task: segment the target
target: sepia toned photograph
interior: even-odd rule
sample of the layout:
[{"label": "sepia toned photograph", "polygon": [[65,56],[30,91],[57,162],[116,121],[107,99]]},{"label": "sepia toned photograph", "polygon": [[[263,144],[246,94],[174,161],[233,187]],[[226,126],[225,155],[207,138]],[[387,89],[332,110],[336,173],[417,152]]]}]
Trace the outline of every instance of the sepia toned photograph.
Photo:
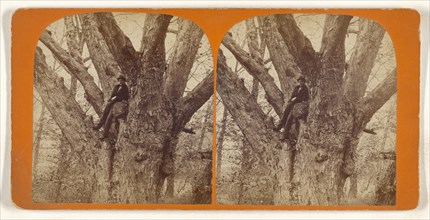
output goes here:
[{"label": "sepia toned photograph", "polygon": [[85,203],[108,204],[210,204],[212,193],[212,158],[214,73],[211,47],[202,29],[191,21],[170,15],[121,12],[103,12],[70,15],[52,23],[41,34],[35,50],[34,67],[32,197],[33,203]]},{"label": "sepia toned photograph", "polygon": [[330,14],[270,14],[264,16],[252,17],[237,24],[225,34],[219,49],[217,64],[217,132],[216,190],[217,204],[236,205],[330,206],[396,206],[396,162],[397,68],[395,51],[389,33],[374,20],[346,15]]}]

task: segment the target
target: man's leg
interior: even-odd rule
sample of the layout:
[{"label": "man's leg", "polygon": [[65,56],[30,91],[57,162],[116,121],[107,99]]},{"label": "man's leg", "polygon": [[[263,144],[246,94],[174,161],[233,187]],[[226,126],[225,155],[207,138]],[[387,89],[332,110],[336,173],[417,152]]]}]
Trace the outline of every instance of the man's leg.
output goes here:
[{"label": "man's leg", "polygon": [[94,129],[99,130],[105,123],[106,119],[107,119],[111,109],[114,103],[114,102],[109,101],[106,106],[104,110],[103,114],[99,122],[94,128]]},{"label": "man's leg", "polygon": [[279,131],[285,124],[292,108],[293,104],[291,103],[289,103],[286,107],[284,111],[281,119],[279,123],[275,128],[274,130],[277,131]]},{"label": "man's leg", "polygon": [[290,134],[290,130],[292,125],[293,119],[293,114],[289,114],[287,120],[286,119],[286,124],[284,128],[284,130],[283,139],[287,139],[288,138]]},{"label": "man's leg", "polygon": [[105,124],[104,122],[103,134],[102,138],[107,138],[109,136],[109,132],[112,122],[112,121],[114,117],[112,112],[110,112],[107,117]]}]

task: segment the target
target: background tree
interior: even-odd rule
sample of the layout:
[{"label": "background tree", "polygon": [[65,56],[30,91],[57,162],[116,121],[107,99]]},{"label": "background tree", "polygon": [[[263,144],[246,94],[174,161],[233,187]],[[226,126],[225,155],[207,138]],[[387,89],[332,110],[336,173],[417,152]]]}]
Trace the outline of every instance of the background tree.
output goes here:
[{"label": "background tree", "polygon": [[[377,62],[377,57],[389,50],[393,51],[391,42],[383,27],[370,20],[341,15],[270,15],[249,19],[253,22],[260,21],[259,29],[260,41],[264,41],[268,51],[262,59],[270,61],[265,62],[252,54],[252,48],[240,46],[238,36],[245,35],[244,26],[249,20],[233,28],[231,33],[224,36],[218,57],[217,76],[217,90],[223,102],[249,144],[249,150],[258,159],[253,164],[258,172],[253,174],[259,178],[248,178],[241,172],[253,187],[249,195],[238,203],[265,204],[332,205],[343,204],[345,182],[356,171],[357,147],[364,130],[368,131],[367,125],[374,115],[396,93],[396,79],[395,58],[384,62]],[[301,122],[299,138],[295,148],[279,140],[279,133],[273,131],[274,124],[269,116],[280,117],[299,75],[305,75],[311,92],[309,115],[306,122]],[[257,79],[262,86],[263,99],[253,100],[250,88],[244,80]],[[229,67],[237,60],[249,75],[240,76]],[[377,76],[381,80],[375,81],[369,76]],[[265,192],[258,192],[260,187],[266,188]],[[380,50],[381,46],[389,49]]]},{"label": "background tree", "polygon": [[[57,202],[138,203],[151,203],[164,202],[163,190],[166,178],[175,173],[177,144],[184,135],[182,131],[194,132],[184,128],[197,111],[209,100],[213,93],[213,75],[209,44],[201,29],[192,22],[167,15],[157,14],[132,14],[93,13],[67,17],[50,27],[42,33],[35,55],[34,85],[38,94],[62,133],[65,141],[71,146],[65,150],[56,151],[61,161],[68,161],[58,180],[63,185],[59,191],[61,195]],[[104,103],[109,97],[117,77],[122,74],[126,76],[132,92],[127,120],[122,120],[117,139],[101,141],[97,138],[100,134],[92,129],[94,119],[100,116]],[[60,64],[57,72],[55,62]],[[191,197],[185,202],[193,202]]]}]

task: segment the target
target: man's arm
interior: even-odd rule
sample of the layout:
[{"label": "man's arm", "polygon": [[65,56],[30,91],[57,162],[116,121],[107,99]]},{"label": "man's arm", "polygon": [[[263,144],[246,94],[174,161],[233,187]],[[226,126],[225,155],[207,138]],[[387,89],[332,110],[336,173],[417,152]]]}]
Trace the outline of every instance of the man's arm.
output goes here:
[{"label": "man's arm", "polygon": [[118,101],[127,100],[128,100],[129,94],[128,86],[127,85],[123,85],[121,89],[119,90],[117,96],[116,94],[116,98]]}]

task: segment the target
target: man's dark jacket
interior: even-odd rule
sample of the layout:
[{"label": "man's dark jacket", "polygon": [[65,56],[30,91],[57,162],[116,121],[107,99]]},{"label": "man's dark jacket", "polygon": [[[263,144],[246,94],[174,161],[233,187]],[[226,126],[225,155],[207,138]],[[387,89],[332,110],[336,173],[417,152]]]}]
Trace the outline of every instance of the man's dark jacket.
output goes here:
[{"label": "man's dark jacket", "polygon": [[309,99],[309,91],[307,86],[305,85],[302,86],[298,85],[294,88],[294,89],[291,97],[289,101],[293,103],[297,103],[310,100]]},{"label": "man's dark jacket", "polygon": [[[128,88],[126,84],[122,85],[118,84],[117,86],[116,84],[112,92],[112,94],[110,100],[114,101],[115,102],[123,101],[124,100],[128,100],[129,96],[129,93]],[[113,100],[112,99],[113,97],[117,97]]]}]

